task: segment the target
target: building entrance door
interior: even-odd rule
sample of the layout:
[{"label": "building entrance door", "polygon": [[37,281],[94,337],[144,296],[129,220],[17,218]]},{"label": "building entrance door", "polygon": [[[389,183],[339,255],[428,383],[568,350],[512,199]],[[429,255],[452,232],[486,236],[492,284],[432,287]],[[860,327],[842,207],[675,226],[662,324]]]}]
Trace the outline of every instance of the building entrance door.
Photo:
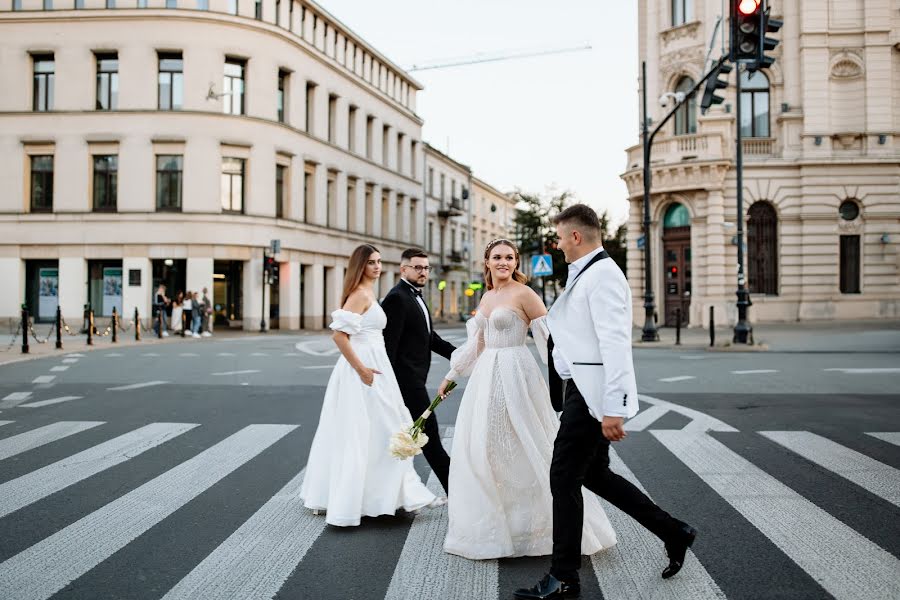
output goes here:
[{"label": "building entrance door", "polygon": [[676,326],[676,310],[681,309],[681,324],[686,326],[689,322],[689,312],[691,296],[691,261],[690,226],[666,229],[663,237],[665,313],[664,326]]}]

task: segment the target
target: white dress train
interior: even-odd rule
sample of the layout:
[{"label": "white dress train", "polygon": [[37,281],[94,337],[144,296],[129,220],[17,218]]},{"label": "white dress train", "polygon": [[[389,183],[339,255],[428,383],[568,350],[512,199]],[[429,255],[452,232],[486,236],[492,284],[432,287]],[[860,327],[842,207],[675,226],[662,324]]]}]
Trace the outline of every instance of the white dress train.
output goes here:
[{"label": "white dress train", "polygon": [[[549,477],[554,442],[559,426],[558,418],[550,403],[549,392],[537,363],[525,344],[528,326],[512,308],[499,307],[486,317],[479,312],[467,323],[468,341],[453,353],[448,380],[470,373],[456,421],[451,456],[448,498],[449,525],[444,547],[446,552],[472,559],[549,555],[552,551],[552,500]],[[583,554],[592,554],[617,543],[615,533],[597,497],[584,489]],[[542,317],[532,323],[536,338],[546,339],[546,329]]]},{"label": "white dress train", "polygon": [[388,449],[389,439],[393,434],[412,424],[412,418],[403,401],[395,375],[385,349],[382,331],[386,324],[386,315],[376,302],[363,315],[343,310],[333,311],[331,328],[349,334],[352,347],[364,365],[379,371],[372,386],[365,386],[357,373],[343,356],[338,359],[327,386],[319,422],[312,445],[300,496],[307,508],[326,511],[326,523],[338,526],[359,526],[361,517],[393,514],[400,508],[410,511],[424,507],[436,499],[424,485],[414,469],[412,460],[401,461],[391,456]]}]

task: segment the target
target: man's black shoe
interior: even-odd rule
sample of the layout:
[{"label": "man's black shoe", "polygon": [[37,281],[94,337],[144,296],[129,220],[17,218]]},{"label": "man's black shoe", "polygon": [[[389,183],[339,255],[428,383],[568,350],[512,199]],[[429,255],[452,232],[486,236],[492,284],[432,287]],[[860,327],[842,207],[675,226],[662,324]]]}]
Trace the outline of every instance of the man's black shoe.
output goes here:
[{"label": "man's black shoe", "polygon": [[547,574],[539,583],[531,588],[520,588],[514,592],[514,597],[520,600],[554,600],[566,598],[578,598],[580,595],[580,583],[576,582],[567,583],[559,580],[551,574]]},{"label": "man's black shoe", "polygon": [[696,537],[697,533],[696,529],[682,522],[678,529],[678,540],[665,545],[666,551],[670,561],[669,565],[662,571],[662,578],[667,579],[672,577],[680,571],[684,563],[687,550],[693,543]]}]

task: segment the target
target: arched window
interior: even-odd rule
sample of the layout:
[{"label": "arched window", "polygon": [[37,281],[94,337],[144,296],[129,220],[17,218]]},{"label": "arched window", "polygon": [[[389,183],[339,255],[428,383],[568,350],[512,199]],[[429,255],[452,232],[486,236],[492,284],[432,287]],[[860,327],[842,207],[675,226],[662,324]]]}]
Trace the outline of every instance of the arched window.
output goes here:
[{"label": "arched window", "polygon": [[[688,102],[679,107],[674,117],[675,121],[675,135],[683,135],[696,133],[697,129],[696,112],[696,100],[694,95]],[[684,77],[679,80],[674,92],[681,92],[686,94],[694,87],[694,81],[689,77]]]},{"label": "arched window", "polygon": [[777,217],[774,207],[768,202],[760,201],[754,203],[749,210],[747,250],[748,250],[748,280],[750,292],[758,294],[771,295],[778,295]]},{"label": "arched window", "polygon": [[686,207],[681,204],[676,203],[669,206],[666,211],[663,221],[663,228],[668,229],[678,227],[685,227],[690,225],[690,215]]},{"label": "arched window", "polygon": [[740,74],[741,80],[741,134],[745,137],[770,137],[769,116],[770,95],[769,90],[769,79],[759,70],[751,73],[745,71]]},{"label": "arched window", "polygon": [[673,27],[685,24],[694,20],[693,9],[693,0],[671,0],[671,9],[672,18],[671,23]]}]

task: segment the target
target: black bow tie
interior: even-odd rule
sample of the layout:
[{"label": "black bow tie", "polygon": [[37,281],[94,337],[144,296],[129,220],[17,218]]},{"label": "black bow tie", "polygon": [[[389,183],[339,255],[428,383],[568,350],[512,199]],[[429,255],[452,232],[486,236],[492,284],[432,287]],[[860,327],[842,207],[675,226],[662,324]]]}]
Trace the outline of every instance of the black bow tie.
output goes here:
[{"label": "black bow tie", "polygon": [[421,298],[422,297],[422,293],[420,289],[414,287],[410,287],[411,290],[414,295]]}]

